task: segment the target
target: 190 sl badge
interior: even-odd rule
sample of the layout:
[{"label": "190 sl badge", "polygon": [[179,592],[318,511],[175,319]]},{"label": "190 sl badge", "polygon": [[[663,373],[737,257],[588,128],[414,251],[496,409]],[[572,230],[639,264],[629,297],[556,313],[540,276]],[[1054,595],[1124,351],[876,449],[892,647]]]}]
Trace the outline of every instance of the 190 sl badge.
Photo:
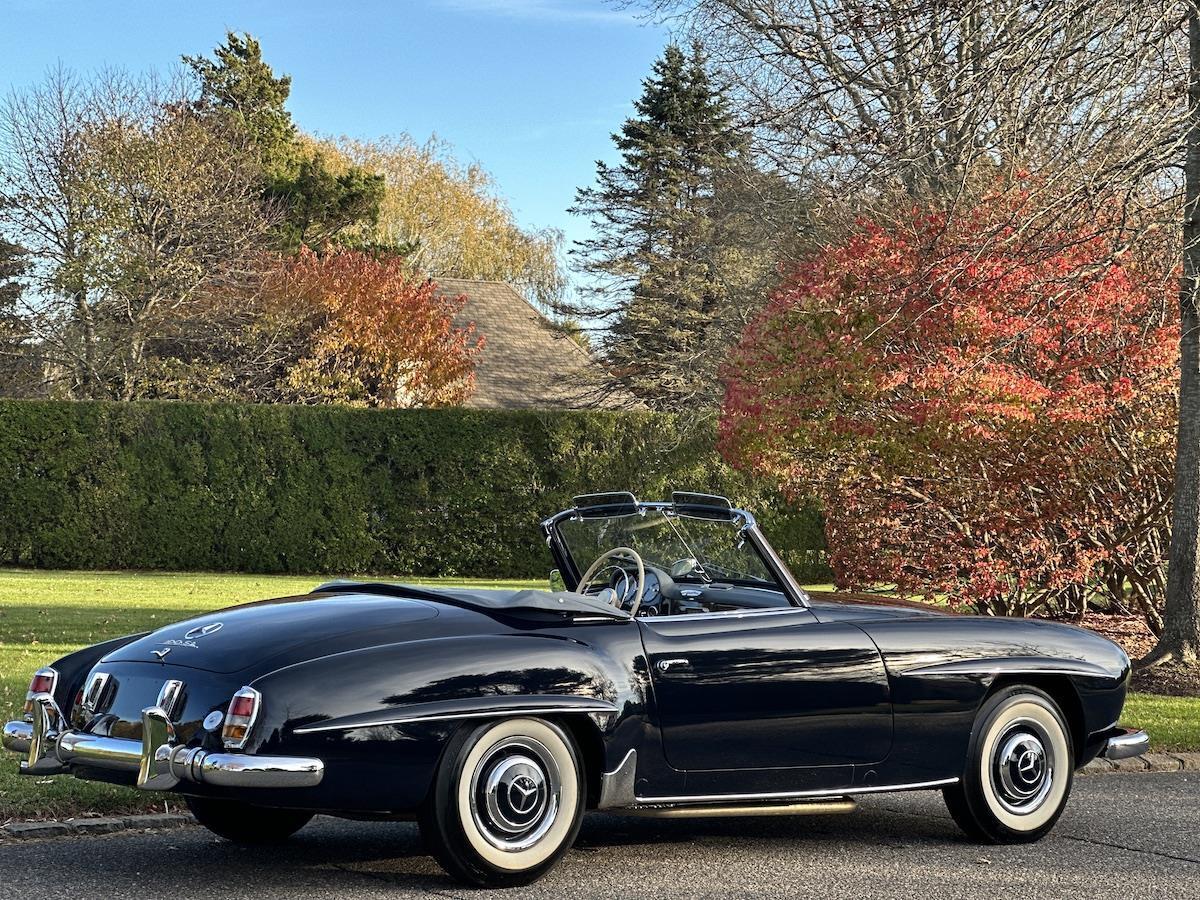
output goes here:
[{"label": "190 sl badge", "polygon": [[186,632],[184,636],[185,639],[193,639],[210,635],[221,629],[224,623],[218,622],[194,628]]}]

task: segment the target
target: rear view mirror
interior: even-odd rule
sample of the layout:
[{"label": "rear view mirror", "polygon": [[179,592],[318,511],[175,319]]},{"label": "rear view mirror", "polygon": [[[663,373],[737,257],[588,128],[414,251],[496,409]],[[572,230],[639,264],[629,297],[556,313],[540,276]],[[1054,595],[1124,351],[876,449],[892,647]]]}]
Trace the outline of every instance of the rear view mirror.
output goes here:
[{"label": "rear view mirror", "polygon": [[681,578],[695,573],[699,567],[698,561],[694,558],[686,558],[677,561],[672,564],[670,573],[673,579]]}]

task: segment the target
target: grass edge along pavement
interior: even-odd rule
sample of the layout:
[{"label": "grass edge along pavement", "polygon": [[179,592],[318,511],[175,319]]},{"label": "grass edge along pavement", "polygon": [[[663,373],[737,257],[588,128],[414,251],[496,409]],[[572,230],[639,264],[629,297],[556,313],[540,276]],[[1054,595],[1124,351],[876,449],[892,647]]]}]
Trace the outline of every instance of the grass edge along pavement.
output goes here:
[{"label": "grass edge along pavement", "polygon": [[[317,576],[278,576],[201,573],[126,572],[76,572],[0,569],[0,713],[6,720],[19,714],[32,671],[71,651],[111,637],[156,628],[205,611],[259,599],[307,592],[324,578]],[[71,816],[123,816],[134,813],[174,813],[176,799],[111,785],[78,780],[68,776],[33,778],[18,775],[16,755],[4,753],[0,765],[0,823],[13,819],[64,819]],[[1200,699],[1135,693],[1130,695],[1122,721],[1150,731],[1153,752],[1200,751]],[[542,587],[541,581],[493,581],[452,578],[444,579],[395,579],[427,584],[455,584],[476,587]],[[1149,768],[1149,763],[1126,761],[1122,769]]]}]

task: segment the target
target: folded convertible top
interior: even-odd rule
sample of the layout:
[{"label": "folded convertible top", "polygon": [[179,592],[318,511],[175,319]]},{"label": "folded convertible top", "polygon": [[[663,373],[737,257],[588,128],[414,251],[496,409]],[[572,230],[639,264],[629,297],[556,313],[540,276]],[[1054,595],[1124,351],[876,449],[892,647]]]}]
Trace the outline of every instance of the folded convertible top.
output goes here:
[{"label": "folded convertible top", "polygon": [[629,613],[595,598],[570,592],[552,592],[527,589],[518,591],[483,589],[476,590],[419,586],[394,583],[337,580],[318,585],[311,593],[369,593],[426,600],[490,612],[519,615],[556,613],[567,617],[599,616],[617,619],[630,619]]}]

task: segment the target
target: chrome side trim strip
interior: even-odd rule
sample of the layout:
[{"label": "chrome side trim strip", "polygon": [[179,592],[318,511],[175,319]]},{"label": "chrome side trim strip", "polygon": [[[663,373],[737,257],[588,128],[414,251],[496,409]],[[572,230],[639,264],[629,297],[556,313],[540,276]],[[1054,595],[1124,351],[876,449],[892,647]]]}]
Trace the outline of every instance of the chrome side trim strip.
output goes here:
[{"label": "chrome side trim strip", "polygon": [[794,792],[795,791],[761,793],[701,795],[658,797],[636,797],[636,803],[649,805],[662,804],[714,803],[727,802],[750,802],[762,800],[779,800],[800,799],[808,797],[827,797],[926,789],[940,787],[958,783],[960,778],[956,777],[923,782],[889,785],[875,785],[845,788]]},{"label": "chrome side trim strip", "polygon": [[679,806],[636,807],[622,811],[622,813],[641,817],[678,818],[743,817],[813,815],[828,815],[854,812],[856,801],[848,797],[831,797],[823,799],[812,799],[787,803],[739,803],[723,805],[694,804]]},{"label": "chrome side trim strip", "polygon": [[399,709],[378,711],[345,717],[295,729],[294,734],[302,734],[392,725],[419,724],[475,718],[524,715],[544,715],[560,713],[599,713],[613,715],[619,711],[614,704],[600,699],[569,695],[511,695],[413,704]]},{"label": "chrome side trim strip", "polygon": [[1062,660],[1046,657],[1004,657],[992,658],[963,659],[918,666],[898,672],[902,676],[979,675],[1020,674],[1059,674],[1112,679],[1114,675],[1098,665],[1079,660]]}]

